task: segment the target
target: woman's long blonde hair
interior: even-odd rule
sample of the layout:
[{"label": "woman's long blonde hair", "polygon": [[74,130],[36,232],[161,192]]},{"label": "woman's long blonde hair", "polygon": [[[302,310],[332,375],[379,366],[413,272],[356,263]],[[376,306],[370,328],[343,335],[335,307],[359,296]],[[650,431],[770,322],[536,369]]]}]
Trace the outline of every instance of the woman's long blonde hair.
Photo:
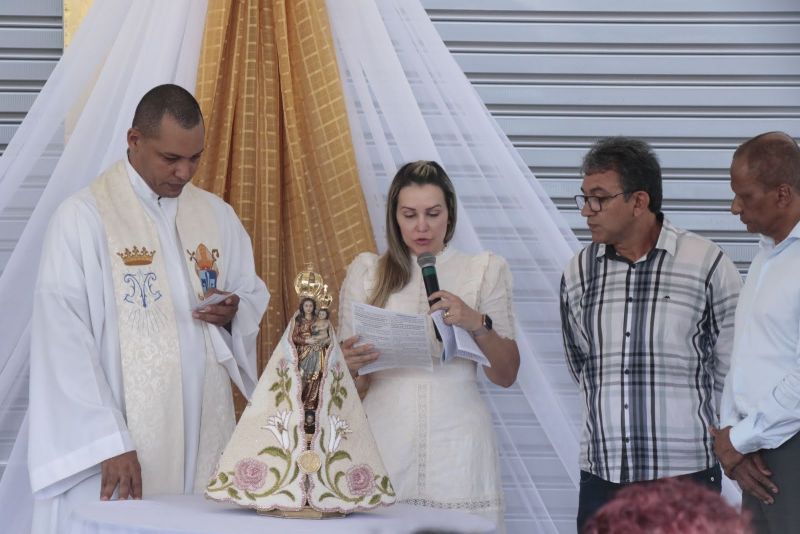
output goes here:
[{"label": "woman's long blonde hair", "polygon": [[442,167],[437,162],[421,160],[404,164],[395,175],[389,189],[386,210],[386,232],[388,251],[379,259],[377,276],[378,284],[369,300],[369,304],[381,307],[385,306],[391,294],[403,288],[411,279],[411,259],[409,249],[403,240],[397,219],[397,210],[399,194],[402,189],[411,185],[434,185],[442,189],[448,214],[448,221],[444,241],[445,245],[450,241],[454,233],[457,218],[455,190],[450,179]]}]

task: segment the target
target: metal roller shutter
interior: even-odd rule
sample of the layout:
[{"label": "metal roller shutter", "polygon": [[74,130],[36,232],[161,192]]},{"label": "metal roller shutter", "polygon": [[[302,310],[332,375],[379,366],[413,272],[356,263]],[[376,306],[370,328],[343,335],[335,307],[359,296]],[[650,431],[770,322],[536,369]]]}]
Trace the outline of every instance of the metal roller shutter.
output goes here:
[{"label": "metal roller shutter", "polygon": [[[62,19],[62,2],[58,0],[3,0],[0,4],[0,154],[4,150],[61,56],[63,48]],[[0,273],[3,268],[47,180],[46,175],[28,181],[23,189],[17,194],[9,208],[0,215]]]},{"label": "metal roller shutter", "polygon": [[578,172],[581,158],[596,137],[619,134],[644,138],[657,149],[664,171],[664,210],[674,223],[716,240],[744,271],[755,253],[755,240],[729,212],[728,168],[733,149],[744,139],[764,131],[783,130],[800,137],[800,3],[792,0],[770,0],[756,3],[740,0],[726,2],[686,1],[652,4],[627,0],[602,5],[586,1],[570,0],[558,2],[499,0],[423,0],[439,32],[488,107],[582,240],[589,239],[585,226],[570,197],[578,192],[581,178]]},{"label": "metal roller shutter", "polygon": [[[1,0],[0,5],[0,154],[4,150],[61,56],[63,47],[62,28],[62,2],[58,0]],[[0,273],[4,267],[19,237],[25,222],[30,216],[47,180],[47,175],[43,173],[40,177],[27,181],[21,191],[17,193],[9,208],[0,214]],[[0,427],[0,476],[4,469],[15,438],[15,432]],[[24,415],[27,404],[27,391],[23,391],[11,407],[19,421]]]},{"label": "metal roller shutter", "polygon": [[[642,137],[654,146],[661,160],[664,176],[664,212],[675,223],[719,242],[744,273],[756,251],[756,240],[729,211],[731,197],[727,172],[733,150],[744,139],[768,130],[782,130],[800,138],[800,1],[791,0],[713,2],[709,0],[650,3],[626,0],[610,3],[570,0],[551,2],[535,0],[422,0],[444,41],[500,125],[583,242],[590,236],[571,198],[580,188],[579,166],[583,155],[597,138],[610,135]],[[498,411],[520,441],[517,447],[546,508],[561,532],[574,532],[577,500],[575,489],[539,423],[532,417],[522,421],[515,406],[526,400],[516,386],[498,396]],[[537,530],[510,473],[503,473],[508,532],[532,532]],[[564,366],[561,347],[543,347],[544,365]],[[552,385],[564,399],[577,395],[577,387],[569,381]]]}]

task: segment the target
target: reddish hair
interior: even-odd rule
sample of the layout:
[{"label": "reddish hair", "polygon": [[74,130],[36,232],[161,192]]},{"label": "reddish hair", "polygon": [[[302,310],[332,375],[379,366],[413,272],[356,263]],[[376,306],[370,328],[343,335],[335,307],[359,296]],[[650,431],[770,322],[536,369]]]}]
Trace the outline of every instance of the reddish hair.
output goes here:
[{"label": "reddish hair", "polygon": [[751,534],[748,517],[741,515],[717,493],[691,481],[669,478],[647,483],[635,484],[620,490],[613,500],[604,505],[586,524],[582,534],[717,534],[721,532],[728,534]]}]

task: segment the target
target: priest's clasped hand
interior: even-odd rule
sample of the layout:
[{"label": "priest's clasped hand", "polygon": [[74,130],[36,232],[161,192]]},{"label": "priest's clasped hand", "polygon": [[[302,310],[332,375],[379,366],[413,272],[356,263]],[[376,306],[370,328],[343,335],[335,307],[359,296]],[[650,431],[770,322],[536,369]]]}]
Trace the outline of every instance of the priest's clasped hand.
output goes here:
[{"label": "priest's clasped hand", "polygon": [[100,499],[104,501],[111,500],[114,494],[115,489],[119,488],[117,498],[121,500],[142,498],[142,482],[141,469],[136,451],[129,451],[101,462],[101,486]]},{"label": "priest's clasped hand", "polygon": [[192,314],[194,318],[222,327],[228,328],[238,310],[238,306],[240,299],[238,295],[217,290],[215,287],[207,291],[204,297],[205,298],[212,294],[217,293],[230,296],[222,302],[205,306],[193,312]]}]

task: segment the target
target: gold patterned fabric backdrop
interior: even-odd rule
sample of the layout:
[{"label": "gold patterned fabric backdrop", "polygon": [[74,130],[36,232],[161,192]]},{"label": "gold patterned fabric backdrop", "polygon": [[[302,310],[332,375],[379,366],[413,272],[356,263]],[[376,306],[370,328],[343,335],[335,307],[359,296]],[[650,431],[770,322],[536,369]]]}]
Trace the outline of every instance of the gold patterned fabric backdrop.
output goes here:
[{"label": "gold patterned fabric backdrop", "polygon": [[[293,285],[295,275],[310,261],[323,276],[336,300],[347,266],[357,253],[376,248],[355,162],[344,99],[324,0],[210,0],[196,91],[206,120],[206,149],[194,183],[225,198],[234,207],[253,241],[257,269],[273,294],[262,328],[259,344],[259,373],[264,366],[298,304]],[[335,316],[338,299],[330,309]]]},{"label": "gold patterned fabric backdrop", "polygon": [[63,0],[63,36],[64,48],[67,48],[71,41],[80,24],[85,17],[88,11],[95,0]]}]

